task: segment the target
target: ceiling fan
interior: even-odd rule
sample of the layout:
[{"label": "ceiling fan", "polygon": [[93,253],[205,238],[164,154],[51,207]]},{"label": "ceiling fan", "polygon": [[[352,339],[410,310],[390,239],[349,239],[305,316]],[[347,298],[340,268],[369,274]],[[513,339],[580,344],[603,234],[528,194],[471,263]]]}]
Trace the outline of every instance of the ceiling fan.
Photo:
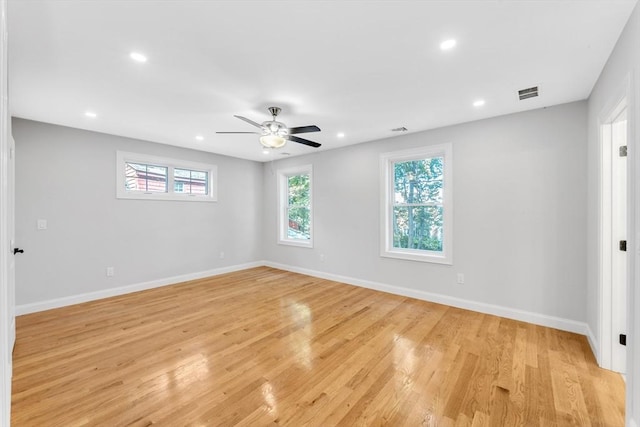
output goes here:
[{"label": "ceiling fan", "polygon": [[316,148],[322,146],[319,143],[295,136],[297,134],[321,131],[319,127],[312,125],[288,128],[284,123],[276,121],[276,118],[281,111],[280,107],[269,107],[268,109],[272,116],[272,120],[263,122],[260,124],[249,119],[238,115],[233,116],[261,129],[261,132],[215,132],[219,134],[257,134],[261,135],[260,139],[260,143],[267,148],[279,148],[285,145],[287,141],[291,141],[310,146]]}]

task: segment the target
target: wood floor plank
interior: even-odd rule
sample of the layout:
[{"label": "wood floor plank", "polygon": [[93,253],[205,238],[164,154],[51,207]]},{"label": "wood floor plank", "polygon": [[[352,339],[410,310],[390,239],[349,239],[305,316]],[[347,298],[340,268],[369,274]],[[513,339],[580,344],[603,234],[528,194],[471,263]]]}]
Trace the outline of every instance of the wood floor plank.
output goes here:
[{"label": "wood floor plank", "polygon": [[624,425],[624,383],[619,375],[598,368],[585,337],[570,333],[266,267],[261,267],[18,317],[12,393],[12,426],[19,426],[287,426],[378,425],[401,426],[490,426],[597,425],[614,427]]}]

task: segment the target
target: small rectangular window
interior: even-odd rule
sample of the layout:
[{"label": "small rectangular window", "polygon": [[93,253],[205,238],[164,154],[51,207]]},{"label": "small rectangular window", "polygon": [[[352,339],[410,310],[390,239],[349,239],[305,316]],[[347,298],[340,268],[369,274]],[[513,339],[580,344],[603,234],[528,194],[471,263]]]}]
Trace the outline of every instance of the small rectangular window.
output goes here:
[{"label": "small rectangular window", "polygon": [[117,151],[117,198],[130,199],[175,200],[204,201],[216,201],[216,193],[217,167],[213,165],[191,162],[153,156]]},{"label": "small rectangular window", "polygon": [[279,217],[279,243],[299,246],[312,247],[312,182],[311,165],[278,171]]}]

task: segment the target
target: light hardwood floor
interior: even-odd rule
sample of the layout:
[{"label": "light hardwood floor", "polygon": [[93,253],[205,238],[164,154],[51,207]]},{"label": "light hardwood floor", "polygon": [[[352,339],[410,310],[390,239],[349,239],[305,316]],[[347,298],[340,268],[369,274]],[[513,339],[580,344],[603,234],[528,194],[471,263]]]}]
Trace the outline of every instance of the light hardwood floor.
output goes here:
[{"label": "light hardwood floor", "polygon": [[584,336],[263,267],[19,317],[14,360],[12,426],[192,426],[263,425],[314,426],[353,425],[427,426],[624,426],[624,383],[619,375],[598,368]]}]

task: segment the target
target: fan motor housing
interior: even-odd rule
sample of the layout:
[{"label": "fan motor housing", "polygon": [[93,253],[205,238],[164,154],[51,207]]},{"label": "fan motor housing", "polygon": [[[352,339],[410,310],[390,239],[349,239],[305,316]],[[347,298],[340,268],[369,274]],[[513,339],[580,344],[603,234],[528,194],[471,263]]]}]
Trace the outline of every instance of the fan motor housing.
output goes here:
[{"label": "fan motor housing", "polygon": [[263,134],[266,135],[273,134],[271,135],[285,136],[288,134],[288,130],[285,124],[274,120],[272,121],[266,121],[261,124],[263,130]]}]

